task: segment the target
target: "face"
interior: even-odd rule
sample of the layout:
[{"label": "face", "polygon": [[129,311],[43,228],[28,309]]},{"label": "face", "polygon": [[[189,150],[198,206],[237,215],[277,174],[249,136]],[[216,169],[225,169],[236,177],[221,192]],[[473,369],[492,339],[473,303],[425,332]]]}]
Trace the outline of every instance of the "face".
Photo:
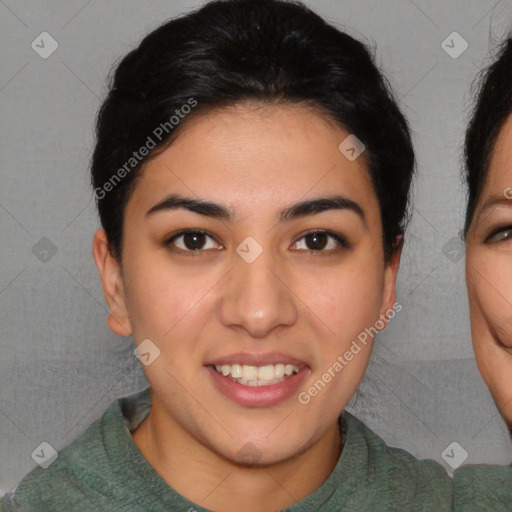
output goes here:
[{"label": "face", "polygon": [[299,106],[239,107],[215,111],[189,121],[175,142],[146,165],[126,208],[122,249],[122,273],[105,249],[103,232],[96,233],[94,252],[111,312],[110,327],[121,336],[132,332],[136,346],[146,340],[146,351],[159,356],[143,368],[154,392],[153,412],[171,427],[234,462],[248,449],[257,451],[259,462],[271,464],[292,457],[319,440],[336,425],[339,414],[356,389],[366,369],[371,349],[371,335],[355,349],[353,342],[368,328],[387,324],[383,317],[393,311],[399,249],[389,263],[384,263],[380,209],[362,156],[350,162],[337,147],[350,134],[319,115]]},{"label": "face", "polygon": [[487,179],[478,202],[467,237],[466,275],[470,308],[472,336],[477,363],[484,379],[488,385],[503,416],[512,426],[512,229],[512,118],[509,118],[498,136],[491,160]]}]

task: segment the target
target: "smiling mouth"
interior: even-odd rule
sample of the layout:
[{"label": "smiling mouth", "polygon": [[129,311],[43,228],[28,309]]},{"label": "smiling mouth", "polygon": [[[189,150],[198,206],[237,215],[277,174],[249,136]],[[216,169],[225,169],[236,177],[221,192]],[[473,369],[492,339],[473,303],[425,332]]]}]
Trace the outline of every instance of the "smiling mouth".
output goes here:
[{"label": "smiling mouth", "polygon": [[291,364],[283,364],[275,364],[260,366],[256,366],[236,364],[212,365],[212,367],[219,373],[233,381],[245,386],[270,386],[284,381],[301,371],[299,367]]}]

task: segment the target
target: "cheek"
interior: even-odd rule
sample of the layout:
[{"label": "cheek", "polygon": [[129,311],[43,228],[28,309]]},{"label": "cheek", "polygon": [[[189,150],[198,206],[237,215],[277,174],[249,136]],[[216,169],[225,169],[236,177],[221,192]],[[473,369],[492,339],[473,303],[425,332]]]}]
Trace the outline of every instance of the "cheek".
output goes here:
[{"label": "cheek", "polygon": [[126,299],[129,315],[133,326],[135,339],[140,338],[152,338],[163,341],[173,337],[174,333],[179,331],[182,325],[190,325],[204,306],[202,300],[207,292],[215,283],[207,276],[191,275],[175,270],[171,272],[168,265],[163,265],[154,259],[150,262],[144,262],[142,258],[138,261],[134,258],[126,274]]},{"label": "cheek", "polygon": [[[488,258],[485,262],[482,258],[475,261],[475,265],[468,270],[469,293],[473,306],[479,310],[479,314],[475,315],[472,320],[483,325],[476,326],[480,329],[484,328],[492,333],[502,345],[508,348],[512,348],[512,270],[509,259],[500,255],[492,259]],[[477,344],[483,341],[476,339]]]},{"label": "cheek", "polygon": [[324,305],[328,313],[327,317],[332,324],[333,330],[339,334],[343,333],[345,336],[354,337],[367,327],[374,324],[377,319],[381,301],[379,295],[380,291],[377,286],[373,283],[358,281],[356,286],[353,282],[341,287],[340,293],[332,294]]},{"label": "cheek", "polygon": [[329,329],[330,336],[327,338],[334,349],[341,350],[369,326],[373,326],[378,318],[382,300],[383,287],[382,283],[383,275],[383,268],[375,266],[373,261],[366,266],[361,258],[352,264],[348,264],[323,275],[321,279],[304,273],[297,283],[301,283],[299,297],[308,297],[307,305],[325,324]]},{"label": "cheek", "polygon": [[[217,318],[216,309],[225,294],[237,294],[236,287],[230,288],[229,275],[223,279],[224,270],[189,264],[178,268],[169,266],[164,257],[146,256],[141,250],[140,254],[133,253],[126,265],[126,300],[135,340],[148,338],[161,341],[162,348],[173,339],[187,339],[188,350],[193,349],[196,339],[201,338],[201,330]],[[320,265],[303,265],[285,270],[285,282],[289,300],[294,303],[299,313],[298,323],[309,324],[309,332],[327,344],[325,354],[332,358],[332,353],[347,346],[367,327],[373,326],[378,317],[382,300],[383,265],[376,265],[379,255],[369,251],[361,251],[339,264],[328,267]],[[277,293],[277,289],[269,288],[267,293]]]}]

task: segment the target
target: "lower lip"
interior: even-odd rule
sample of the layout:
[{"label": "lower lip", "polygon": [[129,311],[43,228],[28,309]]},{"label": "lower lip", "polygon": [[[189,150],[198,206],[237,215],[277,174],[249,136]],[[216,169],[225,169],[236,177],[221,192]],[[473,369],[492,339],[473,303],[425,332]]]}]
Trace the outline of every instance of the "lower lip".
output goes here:
[{"label": "lower lip", "polygon": [[279,383],[265,386],[247,386],[238,383],[216,371],[212,366],[205,367],[212,377],[215,384],[222,393],[230,399],[239,404],[250,407],[263,407],[275,405],[295,395],[301,385],[309,373],[309,367],[303,367],[298,373],[291,376]]}]

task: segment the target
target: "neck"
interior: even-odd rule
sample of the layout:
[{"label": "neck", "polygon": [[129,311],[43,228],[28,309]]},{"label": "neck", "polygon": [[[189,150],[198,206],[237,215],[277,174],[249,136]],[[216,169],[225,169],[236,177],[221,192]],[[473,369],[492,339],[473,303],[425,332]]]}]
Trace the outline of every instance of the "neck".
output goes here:
[{"label": "neck", "polygon": [[241,510],[248,512],[269,512],[285,508],[301,500],[319,488],[331,474],[341,454],[342,448],[338,422],[330,426],[321,438],[293,457],[275,464],[260,466],[244,466],[224,457],[201,443],[169,418],[153,400],[152,408],[148,416],[131,435],[137,447],[159,475],[176,491],[194,503],[216,512],[237,512]]}]

